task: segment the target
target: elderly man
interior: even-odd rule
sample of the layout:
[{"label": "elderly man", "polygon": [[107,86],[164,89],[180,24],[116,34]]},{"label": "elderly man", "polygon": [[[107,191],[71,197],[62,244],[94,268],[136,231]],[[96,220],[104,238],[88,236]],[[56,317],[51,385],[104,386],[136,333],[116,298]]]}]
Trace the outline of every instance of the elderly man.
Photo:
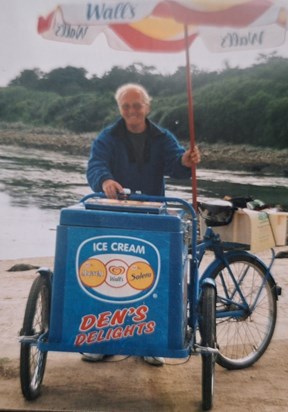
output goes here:
[{"label": "elderly man", "polygon": [[[121,117],[118,121],[104,129],[95,140],[92,145],[90,158],[88,163],[87,178],[92,190],[96,192],[104,192],[108,198],[117,198],[117,194],[123,192],[123,188],[130,188],[132,192],[137,191],[147,195],[164,195],[165,191],[164,182],[164,176],[179,178],[191,177],[191,164],[200,162],[200,155],[197,147],[192,151],[184,149],[178,142],[175,136],[169,131],[148,120],[151,99],[147,92],[142,86],[135,84],[125,84],[116,91],[115,98],[117,102]],[[83,360],[90,361],[98,361],[104,359],[104,354],[83,354]],[[145,361],[153,365],[160,366],[164,364],[164,359],[160,357],[144,357]]]},{"label": "elderly man", "polygon": [[147,92],[142,86],[135,84],[125,84],[117,90],[115,96],[121,116],[120,120],[104,129],[95,140],[92,146],[90,158],[88,163],[87,178],[92,190],[99,192],[103,191],[109,198],[114,198],[126,188],[148,195],[164,195],[164,176],[169,176],[175,178],[187,178],[191,176],[191,170],[192,162],[197,163],[201,160],[197,147],[192,151],[184,149],[178,142],[175,136],[169,131],[156,125],[147,118],[150,111],[150,105],[151,99]]}]

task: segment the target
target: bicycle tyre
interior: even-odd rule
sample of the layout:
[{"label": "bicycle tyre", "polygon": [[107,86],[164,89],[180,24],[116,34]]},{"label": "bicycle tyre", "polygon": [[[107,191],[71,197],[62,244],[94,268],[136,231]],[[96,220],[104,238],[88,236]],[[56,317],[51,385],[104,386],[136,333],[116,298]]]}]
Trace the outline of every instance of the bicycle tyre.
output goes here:
[{"label": "bicycle tyre", "polygon": [[[225,303],[225,297],[230,297],[235,290],[235,286],[224,264],[219,264],[214,270],[211,276],[215,281],[217,290],[216,313],[217,343],[219,351],[217,358],[217,363],[226,369],[233,370],[246,368],[252,365],[259,360],[266,350],[272,338],[275,327],[277,315],[277,307],[276,286],[274,281],[269,273],[266,282],[260,294],[257,302],[253,311],[251,313],[251,305],[255,299],[264,279],[267,274],[267,267],[252,255],[239,252],[240,253],[226,256],[230,267],[238,284],[241,280],[241,291],[249,305],[249,309],[244,317],[239,318],[231,316],[222,318],[217,318],[217,311],[233,311],[233,305]],[[239,293],[233,297],[235,303],[241,302]]]},{"label": "bicycle tyre", "polygon": [[[21,332],[22,336],[39,336],[48,331],[49,325],[50,309],[51,289],[50,276],[38,274],[40,275],[34,280],[29,294],[24,317],[23,326]],[[21,342],[20,359],[20,373],[21,389],[24,397],[28,400],[35,400],[40,394],[41,390],[41,386],[45,372],[47,353],[40,350],[35,343],[27,343]]]},{"label": "bicycle tyre", "polygon": [[[204,285],[202,288],[202,292],[200,300],[200,322],[201,346],[213,348],[216,348],[216,291],[214,286],[210,285]],[[202,358],[202,410],[210,410],[213,404],[214,384],[215,365],[216,355],[208,352],[203,352],[201,356]]]}]

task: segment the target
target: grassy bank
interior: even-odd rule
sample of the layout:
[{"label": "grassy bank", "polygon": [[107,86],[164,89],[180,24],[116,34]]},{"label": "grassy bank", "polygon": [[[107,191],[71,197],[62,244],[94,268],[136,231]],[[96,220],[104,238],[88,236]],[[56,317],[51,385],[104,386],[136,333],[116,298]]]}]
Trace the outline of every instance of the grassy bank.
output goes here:
[{"label": "grassy bank", "polygon": [[[219,143],[212,145],[208,145],[204,143],[199,144],[202,156],[201,167],[209,169],[251,171],[257,173],[270,173],[282,176],[288,176],[288,148],[283,150],[277,150],[269,148],[262,148],[244,145],[227,145],[224,143]],[[21,124],[14,124],[0,123],[0,145],[10,145],[22,147],[61,152],[73,155],[78,155],[88,157],[91,144],[97,133],[81,134],[74,134],[68,131],[52,129],[47,127],[37,128],[32,127]]]}]

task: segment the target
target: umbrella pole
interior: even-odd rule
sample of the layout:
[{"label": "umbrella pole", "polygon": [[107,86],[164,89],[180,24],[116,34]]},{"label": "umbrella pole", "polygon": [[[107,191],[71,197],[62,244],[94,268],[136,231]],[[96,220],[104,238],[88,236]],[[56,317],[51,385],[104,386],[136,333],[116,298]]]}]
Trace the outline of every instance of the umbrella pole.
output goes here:
[{"label": "umbrella pole", "polygon": [[[184,27],[185,37],[185,43],[186,65],[186,81],[187,87],[188,109],[188,118],[190,142],[190,147],[192,151],[195,146],[195,138],[194,115],[193,103],[192,88],[192,77],[190,65],[189,47],[188,36],[188,28],[186,23]],[[196,165],[193,163],[191,167],[192,183],[192,187],[193,207],[196,212],[197,210],[197,184],[196,169]]]}]

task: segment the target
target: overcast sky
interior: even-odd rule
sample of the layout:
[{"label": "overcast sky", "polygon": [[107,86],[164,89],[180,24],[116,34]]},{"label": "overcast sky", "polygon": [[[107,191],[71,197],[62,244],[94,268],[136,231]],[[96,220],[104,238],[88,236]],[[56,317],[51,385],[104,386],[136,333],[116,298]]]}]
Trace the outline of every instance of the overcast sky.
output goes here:
[{"label": "overcast sky", "polygon": [[[38,68],[44,72],[48,72],[55,68],[62,67],[69,65],[85,68],[90,75],[95,74],[99,76],[112,67],[116,65],[124,67],[137,62],[156,66],[160,73],[172,73],[179,67],[185,64],[185,53],[170,54],[132,53],[111,50],[102,36],[98,37],[91,46],[80,46],[48,41],[37,34],[37,20],[40,15],[45,16],[59,3],[63,3],[68,0],[0,0],[0,87],[5,86],[23,70]],[[225,61],[229,61],[231,67],[237,66],[244,67],[251,65],[257,57],[258,52],[243,52],[224,54],[217,54],[209,52],[202,43],[201,38],[194,42],[190,50],[190,56],[191,64],[195,64],[199,68],[209,71],[214,70],[220,70],[224,67]],[[277,50],[278,54],[288,57],[288,39],[286,44]],[[266,49],[265,54],[273,51]]]}]

